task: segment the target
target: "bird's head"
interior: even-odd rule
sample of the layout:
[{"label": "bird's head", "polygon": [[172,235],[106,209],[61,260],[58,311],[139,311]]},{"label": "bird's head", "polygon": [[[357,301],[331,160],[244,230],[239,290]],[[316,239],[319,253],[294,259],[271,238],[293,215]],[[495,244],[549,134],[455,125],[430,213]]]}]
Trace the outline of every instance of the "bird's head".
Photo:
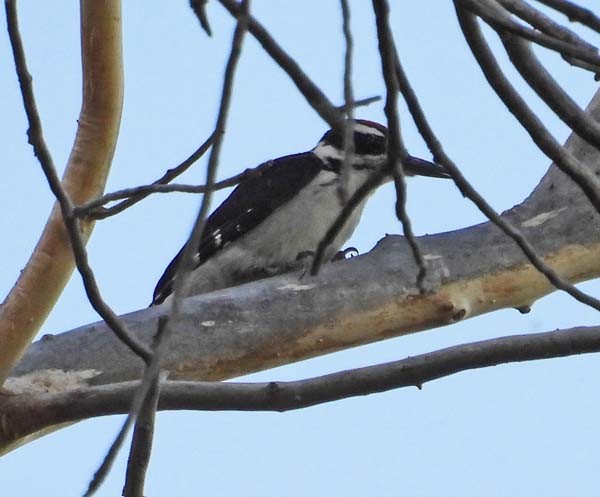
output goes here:
[{"label": "bird's head", "polygon": [[[388,146],[388,131],[386,127],[373,121],[357,119],[353,121],[353,134],[354,150],[351,165],[354,170],[377,171],[388,166],[387,144]],[[331,129],[325,133],[312,152],[325,162],[333,171],[339,171],[344,161],[344,135],[337,130]],[[424,160],[409,155],[408,161],[403,164],[405,174],[410,176],[417,175],[444,178],[449,178],[448,174],[439,166]]]}]

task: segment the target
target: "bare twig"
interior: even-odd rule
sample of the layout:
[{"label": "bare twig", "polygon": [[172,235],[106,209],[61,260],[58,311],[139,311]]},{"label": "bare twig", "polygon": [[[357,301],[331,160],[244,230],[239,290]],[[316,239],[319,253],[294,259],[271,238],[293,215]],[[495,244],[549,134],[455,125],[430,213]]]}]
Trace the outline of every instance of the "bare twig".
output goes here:
[{"label": "bare twig", "polygon": [[114,311],[104,302],[96,282],[94,274],[88,262],[86,249],[80,233],[79,223],[73,212],[74,206],[67,192],[63,187],[44,139],[41,123],[33,92],[31,76],[28,71],[22,43],[18,28],[15,0],[6,0],[6,9],[10,38],[24,105],[29,124],[28,134],[30,143],[46,177],[50,188],[59,203],[72,247],[77,267],[81,275],[88,299],[93,307],[116,335],[126,345],[137,355],[145,361],[150,359],[151,353],[147,346],[128,331]]},{"label": "bare twig", "polygon": [[[563,357],[600,352],[600,327],[581,327],[542,333],[516,335],[454,346],[388,363],[330,374],[298,381],[258,383],[169,381],[162,382],[158,406],[159,410],[252,411],[285,411],[298,409],[351,397],[371,394],[406,387],[422,387],[425,383],[466,371],[510,363]],[[83,397],[79,391],[37,396],[15,397],[3,403],[3,412],[7,420],[27,420],[27,425],[21,431],[33,432],[48,426],[99,416],[126,413],[132,398],[139,390],[139,380],[109,385],[90,387]],[[34,419],[27,414],[32,412],[41,413]]]},{"label": "bare twig", "polygon": [[[135,188],[130,188],[107,194],[75,207],[74,214],[80,218],[87,217],[93,219],[103,219],[121,212],[131,206],[142,200],[152,193],[158,192],[175,191],[188,191],[190,190],[161,188],[183,173],[200,158],[202,157],[212,144],[215,136],[214,131],[201,146],[179,165],[166,171],[163,176],[149,185],[145,185]],[[109,202],[123,198],[128,199],[108,209],[98,209],[102,206]]]},{"label": "bare twig", "polygon": [[[240,15],[233,37],[231,52],[226,66],[220,107],[215,130],[215,137],[212,148],[207,169],[206,191],[204,195],[198,216],[177,271],[176,277],[173,288],[173,296],[170,315],[160,323],[159,341],[153,353],[151,361],[147,364],[142,381],[136,393],[125,422],[108,452],[106,457],[90,484],[86,497],[94,492],[100,485],[110,469],[127,433],[144,405],[151,407],[151,402],[148,398],[152,391],[158,376],[161,358],[167,346],[172,330],[171,321],[175,321],[179,318],[182,295],[186,280],[193,267],[193,256],[197,249],[202,233],[210,205],[210,200],[214,186],[219,155],[232,93],[234,75],[240,55],[246,28],[246,15]],[[247,12],[249,0],[243,0],[243,11]],[[139,483],[140,479],[136,477],[135,481]]]},{"label": "bare twig", "polygon": [[337,107],[335,108],[342,112],[345,112],[349,104],[352,108],[356,108],[369,105],[382,99],[380,96],[373,96],[367,98],[356,100]]},{"label": "bare twig", "polygon": [[511,18],[510,14],[497,3],[490,0],[458,0],[461,4],[475,14],[479,16],[500,34],[508,32],[516,35],[520,37],[534,42],[544,47],[555,51],[566,57],[575,58],[586,62],[593,67],[593,72],[598,72],[600,69],[600,57],[596,48],[587,43],[581,44],[573,40],[562,40],[533,29],[524,26],[516,22]]},{"label": "bare twig", "polygon": [[208,36],[212,36],[212,31],[208,19],[206,12],[206,5],[209,0],[190,0],[190,5],[200,23],[201,26]]},{"label": "bare twig", "polygon": [[600,182],[592,172],[578,161],[572,154],[567,151],[555,140],[541,121],[530,108],[504,74],[487,44],[473,15],[466,12],[458,18],[464,20],[461,24],[463,31],[469,35],[467,40],[490,85],[496,92],[508,109],[516,118],[530,135],[535,144],[546,155],[579,186],[596,210],[600,213]]},{"label": "bare twig", "polygon": [[398,83],[396,79],[395,68],[396,52],[394,40],[389,25],[389,7],[386,0],[373,0],[373,7],[375,13],[383,77],[386,85],[386,103],[384,108],[388,125],[388,168],[393,174],[396,191],[396,214],[403,227],[404,234],[411,248],[416,263],[418,267],[417,285],[421,292],[425,293],[424,282],[426,274],[426,267],[425,262],[414,235],[409,217],[406,211],[406,181],[403,167],[409,156],[408,152],[402,140],[397,108]]},{"label": "bare twig", "polygon": [[502,41],[511,61],[520,74],[537,94],[557,115],[563,121],[576,133],[598,149],[600,150],[600,125],[580,108],[556,81],[539,61],[526,42],[509,33],[499,33]]},{"label": "bare twig", "polygon": [[[104,204],[123,199],[133,199],[132,205],[140,200],[142,196],[145,197],[155,193],[206,193],[207,189],[207,185],[197,185],[173,183],[169,184],[160,184],[153,183],[134,187],[126,188],[109,193],[80,205],[75,208],[76,215],[80,217],[88,217],[99,218],[109,217],[119,213],[110,211],[113,208],[105,209],[99,208]],[[239,174],[214,184],[214,191],[234,186],[253,175],[253,171],[249,169]]]},{"label": "bare twig", "polygon": [[117,436],[111,445],[104,458],[101,464],[94,474],[83,497],[90,497],[98,490],[108,475],[116,457],[122,446],[131,426],[135,418],[131,415],[131,411],[134,407],[136,403],[136,399],[139,395],[141,382],[136,382],[136,388],[128,399],[127,407],[124,406],[123,413],[129,413]]},{"label": "bare twig", "polygon": [[415,92],[402,66],[398,56],[396,53],[395,67],[399,90],[405,101],[412,117],[419,132],[423,138],[433,157],[434,162],[441,164],[451,161],[445,153],[441,144],[428,121]]},{"label": "bare twig", "polygon": [[135,393],[130,400],[127,411],[128,415],[122,426],[106,454],[101,464],[92,479],[83,497],[88,497],[94,494],[102,484],[109,473],[130,429],[133,425],[159,375],[160,369],[160,360],[169,340],[171,331],[171,327],[167,326],[167,319],[163,317],[159,319],[158,328],[151,361],[146,366],[141,380],[137,385]]},{"label": "bare twig", "polygon": [[[531,262],[552,284],[568,293],[579,301],[596,308],[599,302],[590,296],[580,291],[575,287],[561,278],[538,257],[534,250],[518,230],[500,217],[474,189],[462,174],[456,165],[445,152],[429,123],[414,91],[403,69],[399,59],[396,59],[396,72],[401,92],[418,129],[432,154],[435,162],[441,164],[449,172],[463,195],[473,201],[475,204],[488,219],[498,226],[517,243]],[[500,83],[510,85],[497,66],[493,62],[493,57],[489,50],[481,52],[477,57],[482,68],[487,70],[486,76],[492,86]],[[567,153],[559,144],[557,152],[563,156],[570,157],[584,173],[585,170],[572,155]],[[507,99],[511,104],[519,99],[518,95],[509,94]],[[480,42],[479,38],[475,38],[473,42]],[[558,282],[561,286],[556,285],[554,281]],[[498,91],[504,91],[498,86]],[[555,160],[558,166],[559,161]]]},{"label": "bare twig", "polygon": [[[74,213],[78,218],[99,219],[104,219],[119,213],[154,193],[169,193],[173,192],[190,193],[205,193],[207,189],[206,185],[168,184],[175,178],[181,174],[203,155],[213,142],[215,134],[213,133],[193,154],[179,165],[169,170],[160,178],[151,184],[123,189],[106,194],[74,207]],[[212,191],[216,191],[234,186],[257,174],[255,169],[248,169],[227,179],[215,183]],[[381,99],[378,95],[349,102],[353,108],[369,105]],[[120,199],[127,199],[114,206],[107,208],[101,207],[106,204]],[[336,108],[344,112],[348,105],[344,104]]]},{"label": "bare twig", "polygon": [[354,108],[352,104],[354,100],[352,84],[352,69],[353,47],[353,41],[350,22],[350,9],[347,0],[341,0],[342,20],[342,27],[345,43],[344,70],[344,109],[346,120],[343,136],[343,160],[338,188],[338,194],[341,202],[344,203],[348,200],[348,185],[350,168],[354,157]]},{"label": "bare twig", "polygon": [[[562,278],[539,257],[534,248],[519,230],[497,214],[484,198],[476,192],[453,162],[446,155],[437,140],[431,140],[427,145],[435,147],[435,159],[448,170],[462,194],[474,202],[477,207],[495,224],[505,233],[514,240],[536,269],[542,273],[555,287],[564,291],[579,301],[600,311],[600,301],[581,291],[567,281]],[[477,21],[473,15],[455,3],[458,18],[465,37],[488,81],[497,92],[506,97],[502,99],[514,112],[525,113],[527,118],[531,119],[533,126],[541,126],[543,132],[535,135],[534,141],[541,140],[545,143],[554,142],[533,114],[529,115],[527,107],[518,94],[508,93],[508,99],[505,93],[513,89],[498,66],[477,25]],[[572,157],[559,144],[556,152],[557,158]],[[598,195],[593,187],[591,192]],[[531,133],[531,125],[526,128]],[[556,164],[560,166],[560,162],[555,160]],[[514,102],[519,102],[518,108]],[[574,158],[572,164],[577,162]]]},{"label": "bare twig", "polygon": [[[116,200],[123,199],[135,198],[133,205],[143,198],[155,193],[170,193],[174,192],[185,193],[206,193],[207,189],[207,185],[167,184],[149,184],[115,191],[93,200],[76,208],[79,217],[88,217],[96,219],[110,217],[122,211],[123,209],[112,211],[113,207],[105,209],[97,206]],[[245,171],[229,178],[215,183],[212,191],[216,191],[235,186],[257,174],[256,169],[246,169]],[[87,205],[94,205],[88,210]],[[121,206],[119,203],[115,208]],[[129,205],[123,207],[126,209]]]},{"label": "bare twig", "polygon": [[194,256],[198,249],[210,207],[221,148],[230,104],[235,72],[240,56],[245,34],[248,27],[248,16],[249,0],[244,0],[241,5],[238,18],[238,23],[234,34],[230,56],[226,66],[220,107],[215,130],[215,139],[210,154],[207,169],[206,189],[194,227],[184,250],[176,275],[173,287],[174,296],[171,311],[173,315],[178,315],[179,302],[183,295],[186,281],[194,266]]},{"label": "bare twig", "polygon": [[[145,477],[149,463],[152,449],[157,404],[160,393],[159,368],[156,368],[150,381],[148,391],[140,407],[136,420],[127,467],[125,486],[123,492],[123,497],[143,497]],[[159,320],[153,348],[154,355],[163,341],[166,330],[166,317]]]},{"label": "bare twig", "polygon": [[[532,7],[523,0],[498,0],[503,7],[529,24],[538,30],[555,38],[575,44],[589,49],[597,53],[597,47],[583,39],[578,34],[557,22],[542,12]],[[596,72],[595,78],[598,79],[599,75],[597,68],[593,64],[589,64],[580,60],[575,57],[568,56],[563,54],[562,57],[569,63],[583,68],[591,72]]]},{"label": "bare twig", "polygon": [[125,485],[122,493],[124,497],[143,497],[144,483],[152,449],[154,430],[154,425],[159,395],[158,375],[155,380],[151,385],[150,389],[142,405],[136,421],[127,467]]},{"label": "bare twig", "polygon": [[555,38],[570,42],[577,45],[586,47],[597,52],[597,47],[583,39],[575,32],[557,22],[539,10],[534,8],[526,2],[522,0],[499,0],[497,1],[512,13],[516,15],[535,28]]},{"label": "bare twig", "polygon": [[[271,382],[266,384],[202,383],[206,390],[202,396],[202,387],[196,388],[198,402],[191,408],[217,410],[268,410],[283,411],[297,409],[350,397],[369,394],[409,386],[421,388],[424,383],[465,371],[509,363],[545,359],[600,352],[600,328],[574,328],[569,330],[511,336],[459,345],[385,364],[339,372],[315,378],[291,382]],[[165,388],[165,394],[158,403],[163,410],[168,404],[171,409],[185,408],[182,403],[176,404],[177,394],[168,392],[168,382]],[[186,384],[193,390],[193,383]]]},{"label": "bare twig", "polygon": [[582,24],[600,33],[600,18],[590,10],[582,7],[573,2],[564,0],[538,0],[538,2],[548,6],[568,17],[570,21],[577,22]]},{"label": "bare twig", "polygon": [[334,240],[356,207],[376,188],[380,185],[385,176],[385,171],[376,171],[370,175],[366,182],[362,185],[356,191],[345,204],[340,214],[319,243],[311,265],[310,274],[314,276],[318,273],[323,263],[323,257],[326,249]]},{"label": "bare twig", "polygon": [[[288,74],[300,92],[311,106],[331,127],[342,133],[344,125],[344,116],[329,100],[325,95],[310,79],[301,68],[277,43],[264,27],[252,16],[248,16],[248,30],[277,64]],[[229,11],[231,15],[239,19],[242,14],[240,4],[234,0],[219,0],[222,5]]]}]

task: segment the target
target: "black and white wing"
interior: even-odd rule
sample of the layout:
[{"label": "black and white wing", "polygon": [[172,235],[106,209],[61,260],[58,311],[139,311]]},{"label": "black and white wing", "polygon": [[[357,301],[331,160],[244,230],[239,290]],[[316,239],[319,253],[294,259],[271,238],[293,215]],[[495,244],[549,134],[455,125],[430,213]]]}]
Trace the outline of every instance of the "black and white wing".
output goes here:
[{"label": "black and white wing", "polygon": [[[288,201],[313,179],[323,168],[323,162],[311,152],[284,157],[264,163],[255,169],[255,174],[238,185],[227,199],[208,217],[195,262],[196,268],[212,257],[229,244],[255,228],[279,207]],[[152,305],[161,304],[172,292],[172,286],[183,251],[183,247],[165,270],[154,291]]]}]

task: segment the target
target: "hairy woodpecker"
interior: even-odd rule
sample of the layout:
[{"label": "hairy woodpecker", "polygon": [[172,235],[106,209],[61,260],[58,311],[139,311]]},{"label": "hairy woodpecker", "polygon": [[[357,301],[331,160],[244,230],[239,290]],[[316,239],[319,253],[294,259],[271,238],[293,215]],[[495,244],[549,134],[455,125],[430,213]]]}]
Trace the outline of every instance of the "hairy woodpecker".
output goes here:
[{"label": "hairy woodpecker", "polygon": [[[319,243],[340,213],[343,206],[338,190],[344,160],[343,135],[330,129],[311,151],[275,159],[258,166],[253,175],[239,184],[225,201],[208,217],[186,291],[187,295],[199,294],[299,268],[299,256],[315,252]],[[350,197],[364,184],[372,173],[387,166],[387,128],[381,124],[364,120],[355,120],[353,124],[354,151],[346,182],[347,192]],[[152,305],[163,303],[172,294],[172,287],[183,249],[181,249],[160,278],[154,292]],[[367,199],[365,198],[355,209],[335,240],[327,249],[323,260],[330,261],[351,235],[358,223]],[[404,164],[405,174],[444,178],[448,176],[442,168],[412,157],[410,163]],[[382,183],[391,178],[387,174]]]}]

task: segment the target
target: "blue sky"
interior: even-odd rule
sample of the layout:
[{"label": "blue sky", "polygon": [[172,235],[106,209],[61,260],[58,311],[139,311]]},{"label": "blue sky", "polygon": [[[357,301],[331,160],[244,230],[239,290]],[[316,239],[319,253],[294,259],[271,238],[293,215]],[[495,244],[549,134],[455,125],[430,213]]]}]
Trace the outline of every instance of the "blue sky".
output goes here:
[{"label": "blue sky", "polygon": [[[529,496],[598,495],[598,442],[597,357],[585,356],[469,371],[425,385],[424,390],[406,389],[285,413],[160,413],[146,495],[301,496],[439,496]],[[233,22],[216,1],[208,5],[214,36],[208,39],[184,2],[149,2],[124,2],[125,102],[120,136],[107,191],[150,182],[191,153],[213,130]],[[462,39],[450,1],[392,2],[392,22],[400,56],[437,133],[463,172],[500,212],[523,200],[541,178],[549,164],[488,88]],[[198,195],[172,194],[154,196],[117,217],[98,223],[88,247],[105,300],[120,314],[147,306],[158,277],[186,238],[199,202]],[[240,63],[219,174],[222,179],[268,159],[312,148],[326,128],[284,74],[249,36]],[[64,167],[73,139],[80,102],[80,76],[78,12],[73,3],[19,2],[22,31],[46,137],[58,168]],[[25,137],[26,124],[5,33],[1,35],[0,70],[1,133],[6,159],[0,190],[3,270],[0,274],[0,295],[8,291],[27,260],[54,201]],[[370,345],[253,375],[244,379],[267,380],[295,379],[402,358],[454,344],[506,335],[597,323],[596,313],[564,295],[554,294],[537,302],[528,316],[508,309],[447,327]],[[7,495],[80,496],[120,425],[121,416],[87,421],[42,438],[1,459],[0,480]],[[304,2],[253,0],[252,11],[336,104],[342,104],[343,45],[339,2],[310,0]],[[447,182],[413,178],[409,185],[409,211],[417,234],[442,232],[482,222],[485,218]],[[370,2],[351,1],[355,41],[355,93],[358,98],[384,94]],[[350,244],[366,253],[384,234],[402,232],[393,214],[393,190],[385,186],[372,200]],[[58,333],[98,319],[86,300],[78,274],[74,275],[41,333]],[[544,58],[582,107],[598,87],[591,76],[568,66],[552,55]],[[429,158],[404,108],[400,108],[404,138],[412,154]],[[528,90],[525,95],[560,141],[569,133]],[[126,459],[124,452],[99,496],[120,495]],[[381,101],[357,112],[358,117],[385,122]],[[205,161],[198,162],[183,178],[188,183],[203,183]],[[598,296],[600,287],[592,281],[581,287]]]}]

